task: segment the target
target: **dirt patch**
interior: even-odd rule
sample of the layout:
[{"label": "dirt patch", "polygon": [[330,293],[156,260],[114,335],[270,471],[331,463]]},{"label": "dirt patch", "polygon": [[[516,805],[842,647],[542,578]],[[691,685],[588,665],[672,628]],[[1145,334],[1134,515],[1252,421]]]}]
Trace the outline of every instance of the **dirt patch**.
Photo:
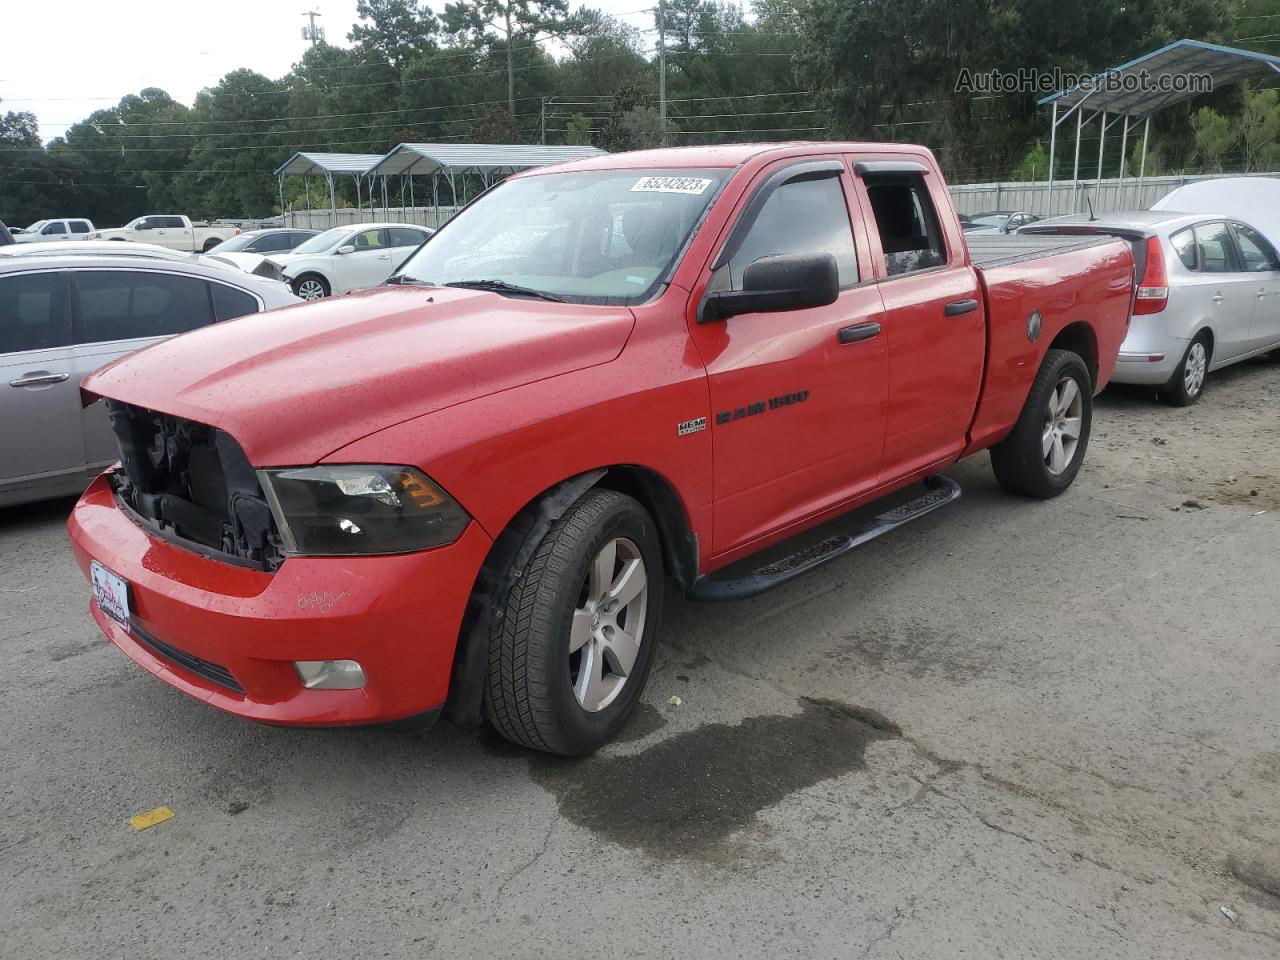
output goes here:
[{"label": "dirt patch", "polygon": [[1250,889],[1254,893],[1260,895],[1270,901],[1265,904],[1273,909],[1280,908],[1280,866],[1269,864],[1257,857],[1246,861],[1232,856],[1226,863],[1226,869],[1229,874]]},{"label": "dirt patch", "polygon": [[805,699],[798,714],[788,716],[772,715],[748,718],[738,725],[710,724],[666,739],[635,755],[599,755],[579,760],[538,756],[529,760],[532,777],[556,796],[562,816],[612,842],[665,858],[722,859],[724,845],[734,832],[750,824],[758,812],[811,785],[863,767],[867,745],[902,735],[898,726],[877,712],[831,701]]}]

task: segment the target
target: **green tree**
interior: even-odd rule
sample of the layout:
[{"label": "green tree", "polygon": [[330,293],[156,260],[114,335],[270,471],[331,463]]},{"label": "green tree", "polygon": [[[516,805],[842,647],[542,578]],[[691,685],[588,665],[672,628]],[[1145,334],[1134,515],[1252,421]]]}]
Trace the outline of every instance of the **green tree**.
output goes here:
[{"label": "green tree", "polygon": [[1272,169],[1280,154],[1280,91],[1275,88],[1255,89],[1247,85],[1244,89],[1243,108],[1239,120],[1239,132],[1244,154],[1246,170],[1253,172]]},{"label": "green tree", "polygon": [[1011,180],[1020,181],[1034,181],[1048,179],[1048,156],[1041,140],[1036,140],[1034,145],[1026,154],[1009,176]]},{"label": "green tree", "polygon": [[441,25],[429,7],[422,6],[414,0],[360,0],[357,4],[357,22],[348,34],[348,39],[361,48],[400,68],[414,59],[430,53],[437,48],[435,37]]},{"label": "green tree", "polygon": [[516,63],[515,46],[519,39],[532,44],[540,32],[563,33],[571,28],[567,0],[461,0],[446,5],[443,17],[445,28],[461,40],[493,51],[502,50],[505,56],[508,106],[511,116],[515,116]]},{"label": "green tree", "polygon": [[1239,134],[1230,119],[1209,107],[1201,107],[1191,118],[1190,124],[1193,132],[1196,153],[1203,167],[1215,172],[1221,172],[1223,168],[1222,159],[1236,144],[1239,138]]},{"label": "green tree", "polygon": [[592,133],[591,118],[579,113],[571,117],[567,123],[566,144],[576,146],[590,146],[592,142]]}]

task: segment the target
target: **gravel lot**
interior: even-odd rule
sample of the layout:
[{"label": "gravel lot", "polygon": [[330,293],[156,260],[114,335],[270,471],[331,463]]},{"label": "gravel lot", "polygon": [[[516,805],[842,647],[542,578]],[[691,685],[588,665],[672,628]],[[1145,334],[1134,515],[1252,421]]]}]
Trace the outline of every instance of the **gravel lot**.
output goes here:
[{"label": "gravel lot", "polygon": [[[66,501],[0,512],[0,652],[10,667],[0,679],[0,953],[7,957],[658,957],[1077,958],[1280,957],[1280,365],[1258,361],[1215,375],[1201,404],[1182,411],[1155,405],[1143,391],[1113,388],[1101,399],[1086,471],[1066,497],[1042,504],[1003,497],[981,455],[951,472],[966,488],[960,503],[774,593],[729,606],[669,601],[665,644],[645,702],[623,741],[582,762],[529,756],[476,732],[443,727],[418,737],[382,731],[291,732],[223,716],[146,675],[102,639],[86,613],[87,590],[65,543]],[[137,833],[127,819],[164,803],[176,817]]]}]

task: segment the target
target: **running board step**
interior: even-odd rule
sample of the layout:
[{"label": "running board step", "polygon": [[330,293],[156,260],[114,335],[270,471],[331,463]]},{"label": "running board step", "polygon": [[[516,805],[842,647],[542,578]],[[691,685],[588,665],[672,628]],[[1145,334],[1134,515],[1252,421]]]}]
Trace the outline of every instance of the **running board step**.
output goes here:
[{"label": "running board step", "polygon": [[722,601],[742,599],[757,595],[782,584],[852,551],[868,542],[957,500],[961,495],[961,486],[943,475],[933,475],[922,481],[929,490],[916,499],[877,515],[864,527],[852,533],[833,536],[759,568],[747,576],[732,580],[714,580],[709,577],[700,577],[686,595],[691,599],[701,601]]}]

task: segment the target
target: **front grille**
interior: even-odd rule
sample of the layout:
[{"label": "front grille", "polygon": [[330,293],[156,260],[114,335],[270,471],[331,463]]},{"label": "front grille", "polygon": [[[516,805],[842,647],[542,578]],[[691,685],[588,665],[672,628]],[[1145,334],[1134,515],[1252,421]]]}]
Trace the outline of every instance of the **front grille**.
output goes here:
[{"label": "front grille", "polygon": [[120,450],[122,469],[111,475],[113,488],[120,501],[144,524],[171,541],[204,554],[273,573],[284,560],[283,546],[255,470],[236,441],[228,433],[204,424],[112,400],[105,401]]},{"label": "front grille", "polygon": [[174,647],[149,634],[135,620],[130,627],[130,633],[152,652],[194,674],[235,693],[243,695],[244,691],[231,673],[226,667],[203,659]]}]

